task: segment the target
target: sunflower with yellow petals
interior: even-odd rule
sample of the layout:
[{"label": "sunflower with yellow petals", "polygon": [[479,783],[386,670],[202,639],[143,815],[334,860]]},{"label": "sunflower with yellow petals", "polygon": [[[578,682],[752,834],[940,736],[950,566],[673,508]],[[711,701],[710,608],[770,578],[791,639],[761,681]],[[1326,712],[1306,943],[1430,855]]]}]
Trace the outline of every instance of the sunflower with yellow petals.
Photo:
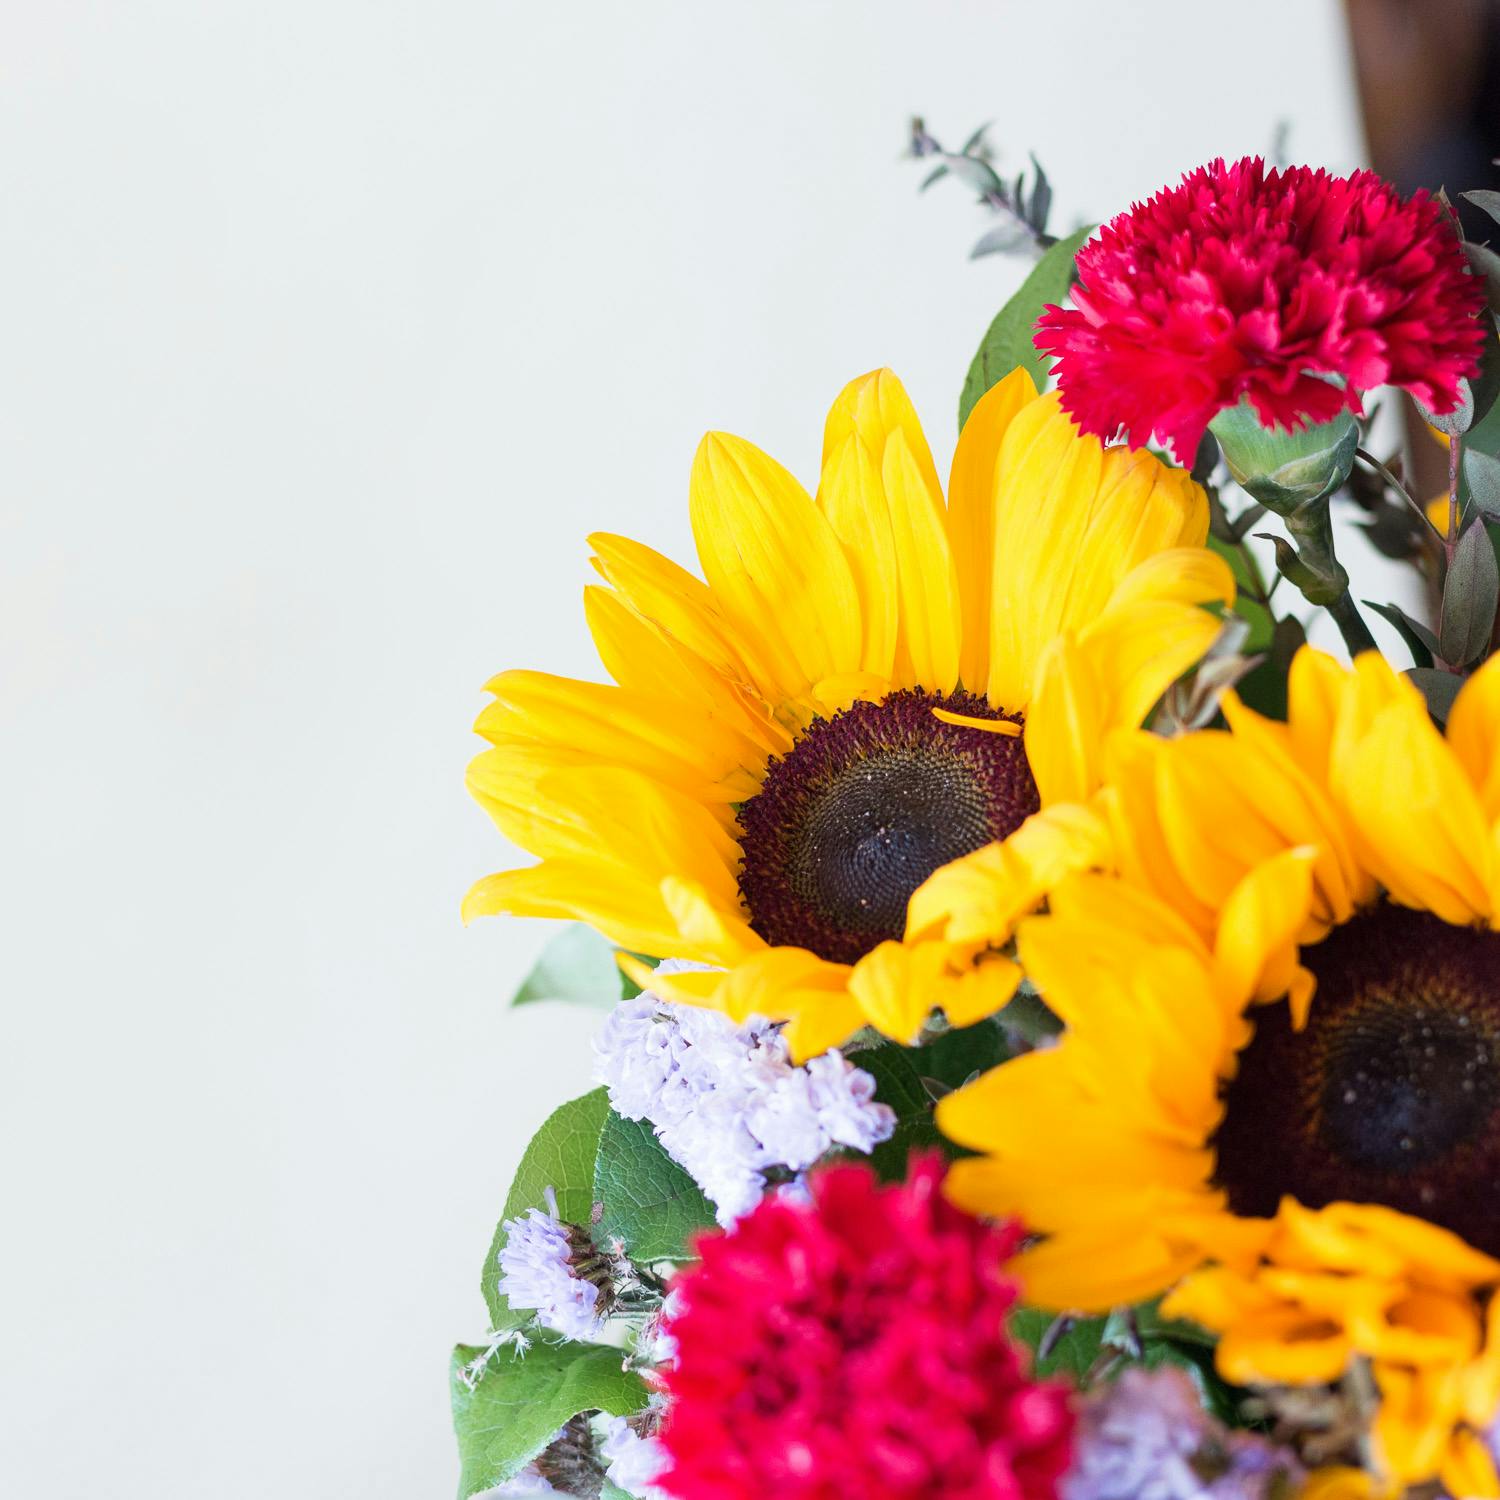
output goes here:
[{"label": "sunflower with yellow petals", "polygon": [[[981,1153],[953,1167],[949,1190],[969,1209],[1018,1214],[1043,1237],[1018,1262],[1028,1298],[1050,1308],[1098,1310],[1167,1292],[1166,1311],[1217,1332],[1220,1372],[1240,1384],[1310,1384],[1373,1376],[1375,1461],[1389,1481],[1411,1485],[1440,1477],[1452,1495],[1500,1494],[1486,1434],[1500,1405],[1500,778],[1500,657],[1477,670],[1458,695],[1443,733],[1412,684],[1371,654],[1348,668],[1305,648],[1291,667],[1287,723],[1269,721],[1226,694],[1227,728],[1166,739],[1124,732],[1109,743],[1101,792],[1075,812],[1109,847],[1084,873],[1066,833],[1031,830],[1059,870],[1044,914],[1019,921],[1018,958],[1065,1027],[1059,1045],[1011,1061],[939,1103],[939,1124],[952,1139]],[[975,902],[953,916],[980,921]]]},{"label": "sunflower with yellow petals", "polygon": [[1207,605],[1233,599],[1229,570],[1206,548],[1207,496],[1181,469],[1079,433],[1057,403],[1018,369],[977,403],[957,443],[946,504],[928,445],[903,387],[887,370],[851,381],[828,414],[816,498],[775,461],[741,438],[710,433],[693,461],[689,503],[702,580],[640,543],[608,534],[592,538],[602,582],[585,590],[587,618],[612,685],[515,670],[496,677],[476,729],[491,745],[472,762],[468,784],[505,835],[540,862],[480,880],[466,898],[465,916],[504,913],[582,919],[625,949],[712,966],[653,981],[668,998],[782,1020],[799,1058],[835,1045],[866,1025],[908,1042],[937,1007],[960,1026],[998,1010],[1012,995],[1020,972],[985,939],[910,936],[906,915],[911,893],[950,862],[1012,834],[1039,808],[1074,805],[1094,792],[1108,733],[1140,723],[1165,688],[1203,654],[1220,627]]}]

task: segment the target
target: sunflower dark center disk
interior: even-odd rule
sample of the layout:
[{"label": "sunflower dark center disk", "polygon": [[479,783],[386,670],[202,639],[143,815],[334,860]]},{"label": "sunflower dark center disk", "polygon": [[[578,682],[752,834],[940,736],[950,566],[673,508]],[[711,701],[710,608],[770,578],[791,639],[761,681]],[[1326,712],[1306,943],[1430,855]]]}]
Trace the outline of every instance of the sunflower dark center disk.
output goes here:
[{"label": "sunflower dark center disk", "polygon": [[1218,1180],[1238,1214],[1269,1215],[1284,1193],[1313,1208],[1338,1200],[1380,1203],[1443,1225],[1490,1254],[1500,1251],[1500,934],[1451,926],[1430,914],[1383,904],[1337,928],[1302,957],[1319,981],[1307,1028],[1294,1033],[1284,1001],[1255,1012],[1256,1031],[1225,1094],[1225,1118],[1215,1138]]},{"label": "sunflower dark center disk", "polygon": [[944,723],[931,712],[937,706],[973,717],[1000,718],[982,699],[962,693],[943,697],[906,689],[877,704],[861,703],[810,726],[787,755],[771,762],[762,789],[740,809],[742,864],[739,882],[755,931],[771,944],[804,947],[833,962],[853,963],[884,940],[903,936],[908,898],[937,868],[1012,832],[1038,808],[1038,795],[1020,738]]}]

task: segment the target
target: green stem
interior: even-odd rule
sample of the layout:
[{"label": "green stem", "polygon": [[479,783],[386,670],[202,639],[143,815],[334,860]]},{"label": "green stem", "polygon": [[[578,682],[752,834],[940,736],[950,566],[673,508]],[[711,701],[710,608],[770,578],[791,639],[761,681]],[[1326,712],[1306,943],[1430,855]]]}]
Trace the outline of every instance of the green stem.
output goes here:
[{"label": "green stem", "polygon": [[1376,643],[1360,613],[1347,587],[1342,594],[1325,606],[1335,622],[1352,657],[1368,651],[1378,651]]}]

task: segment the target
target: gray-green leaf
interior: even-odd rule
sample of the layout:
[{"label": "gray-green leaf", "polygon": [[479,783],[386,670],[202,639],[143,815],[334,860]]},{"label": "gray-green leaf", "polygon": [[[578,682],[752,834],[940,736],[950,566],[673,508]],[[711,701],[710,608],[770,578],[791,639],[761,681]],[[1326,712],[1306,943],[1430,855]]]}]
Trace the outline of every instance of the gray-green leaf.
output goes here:
[{"label": "gray-green leaf", "polygon": [[1046,305],[1061,303],[1075,277],[1075,255],[1093,231],[1089,226],[1049,247],[1014,295],[1001,309],[986,332],[965,379],[960,401],[960,428],[966,423],[974,406],[987,391],[1017,367],[1026,368],[1039,388],[1046,386],[1049,371],[1031,341],[1035,323]]},{"label": "gray-green leaf", "polygon": [[1460,667],[1477,659],[1488,647],[1500,598],[1500,571],[1484,521],[1476,519],[1461,533],[1444,585],[1439,638],[1443,660]]},{"label": "gray-green leaf", "polygon": [[528,1315],[514,1312],[499,1291],[498,1254],[505,1241],[504,1221],[520,1216],[531,1208],[544,1206],[547,1188],[555,1192],[560,1219],[589,1227],[593,1209],[595,1164],[605,1120],[609,1113],[607,1093],[601,1087],[560,1107],[546,1120],[526,1148],[508,1194],[484,1264],[481,1285],[494,1329],[513,1327]]},{"label": "gray-green leaf", "polygon": [[1462,454],[1464,474],[1472,501],[1487,518],[1500,520],[1500,458],[1466,445]]},{"label": "gray-green leaf", "polygon": [[611,1112],[603,1127],[596,1161],[593,1197],[603,1208],[595,1233],[600,1242],[618,1238],[631,1258],[640,1264],[691,1259],[687,1241],[694,1233],[714,1227],[714,1209],[690,1176],[666,1154],[648,1122],[627,1120]]},{"label": "gray-green leaf", "polygon": [[562,1001],[608,1009],[621,999],[624,977],[615,960],[615,947],[593,930],[580,924],[570,924],[550,939],[537,960],[512,997],[511,1004],[516,1006],[551,1000]]},{"label": "gray-green leaf", "polygon": [[1395,628],[1412,655],[1414,666],[1430,669],[1433,665],[1434,657],[1440,650],[1437,639],[1427,627],[1409,617],[1400,607],[1393,603],[1379,603],[1365,599],[1366,606],[1377,613]]},{"label": "gray-green leaf", "polygon": [[1479,189],[1461,193],[1460,196],[1481,209],[1499,224],[1500,222],[1500,192],[1486,189]]},{"label": "gray-green leaf", "polygon": [[1431,716],[1441,725],[1445,725],[1455,699],[1464,682],[1462,677],[1440,669],[1416,667],[1408,670],[1405,674],[1422,693]]},{"label": "gray-green leaf", "polygon": [[648,1392],[640,1377],[622,1368],[622,1352],[617,1349],[537,1341],[524,1356],[504,1348],[492,1356],[471,1388],[463,1377],[464,1368],[484,1350],[460,1345],[454,1350],[450,1371],[453,1419],[461,1460],[460,1500],[504,1483],[541,1452],[558,1428],[577,1413],[599,1410],[615,1415],[628,1415],[646,1404]]},{"label": "gray-green leaf", "polygon": [[1500,256],[1487,246],[1465,241],[1463,248],[1473,273],[1482,278],[1485,284],[1486,300],[1491,312],[1500,312]]}]

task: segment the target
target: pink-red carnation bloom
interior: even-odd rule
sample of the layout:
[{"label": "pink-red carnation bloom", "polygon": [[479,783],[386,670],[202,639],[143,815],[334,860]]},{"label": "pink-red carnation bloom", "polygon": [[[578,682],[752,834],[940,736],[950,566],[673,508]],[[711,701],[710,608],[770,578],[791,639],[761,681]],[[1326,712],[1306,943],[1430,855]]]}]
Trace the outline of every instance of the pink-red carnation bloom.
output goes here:
[{"label": "pink-red carnation bloom", "polygon": [[1259,157],[1228,165],[1218,159],[1111,221],[1080,251],[1073,309],[1049,306],[1037,325],[1036,347],[1055,356],[1062,403],[1084,431],[1107,438],[1124,428],[1133,447],[1155,436],[1170,441],[1179,462],[1191,463],[1207,423],[1221,410],[1249,398],[1263,425],[1295,428],[1361,409],[1361,393],[1382,385],[1401,386],[1435,412],[1450,412],[1459,401],[1458,381],[1477,372],[1484,293],[1438,203],[1423,191],[1406,201],[1371,171],[1340,178],[1304,166],[1268,172]]},{"label": "pink-red carnation bloom", "polygon": [[941,1164],[935,1158],[916,1161],[906,1184],[882,1187],[866,1165],[832,1167],[812,1178],[810,1202],[768,1198],[726,1234],[700,1238],[701,1262],[675,1284],[681,1306],[669,1322],[679,1353],[666,1381],[671,1404],[659,1438],[669,1461],[656,1485],[686,1500],[1050,1500],[1068,1462],[1072,1421],[1065,1387],[1030,1380],[1025,1357],[1006,1331],[1016,1287],[1001,1269],[1021,1238],[1016,1226],[985,1223],[954,1208],[941,1194]]}]

